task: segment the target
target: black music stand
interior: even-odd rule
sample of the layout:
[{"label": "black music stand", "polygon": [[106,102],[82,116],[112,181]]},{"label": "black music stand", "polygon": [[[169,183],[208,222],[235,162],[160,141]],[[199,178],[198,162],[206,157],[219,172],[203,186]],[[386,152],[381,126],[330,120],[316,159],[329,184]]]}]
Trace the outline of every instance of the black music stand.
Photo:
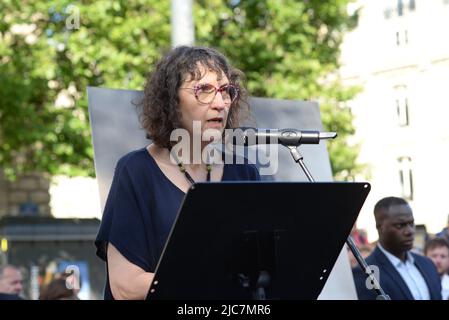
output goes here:
[{"label": "black music stand", "polygon": [[305,299],[312,300],[317,299],[355,222],[370,189],[369,183],[331,182],[327,183],[289,182],[222,182],[218,183],[196,183],[187,193],[171,231],[155,271],[155,276],[146,299],[152,300],[165,299],[234,299]]}]

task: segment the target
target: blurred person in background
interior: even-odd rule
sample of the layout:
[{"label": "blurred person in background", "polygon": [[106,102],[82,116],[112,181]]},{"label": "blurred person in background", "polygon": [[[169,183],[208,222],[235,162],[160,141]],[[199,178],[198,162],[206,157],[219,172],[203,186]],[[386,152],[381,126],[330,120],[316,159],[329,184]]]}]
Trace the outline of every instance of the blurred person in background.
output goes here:
[{"label": "blurred person in background", "polygon": [[23,289],[23,277],[20,269],[12,265],[5,265],[0,267],[0,300],[18,300],[22,299],[20,295]]},{"label": "blurred person in background", "polygon": [[355,223],[351,231],[351,236],[353,239],[357,247],[360,248],[363,246],[369,245],[369,243],[367,237],[366,231],[362,229],[358,229]]},{"label": "blurred person in background", "polygon": [[[373,248],[370,244],[367,244],[363,245],[357,246],[363,258],[365,259],[372,253],[373,249]],[[352,252],[348,246],[348,253],[350,261],[351,267],[352,268],[354,268],[358,266],[358,263]]]},{"label": "blurred person in background", "polygon": [[443,300],[449,300],[449,274],[448,276],[449,268],[449,243],[445,239],[441,238],[435,238],[430,240],[426,243],[424,251],[425,255],[431,259],[435,265],[439,274],[441,278],[442,292],[442,296]]},{"label": "blurred person in background", "polygon": [[[355,223],[351,231],[351,236],[353,240],[360,252],[363,258],[366,258],[372,251],[372,246],[369,244],[367,236],[366,231],[362,229],[358,229],[356,223]],[[351,268],[357,267],[358,263],[349,247],[347,247],[348,251],[348,255],[350,260]]]},{"label": "blurred person in background", "polygon": [[77,285],[77,279],[72,275],[64,275],[59,275],[49,283],[41,289],[39,300],[79,300],[78,295],[79,289],[79,285]]}]

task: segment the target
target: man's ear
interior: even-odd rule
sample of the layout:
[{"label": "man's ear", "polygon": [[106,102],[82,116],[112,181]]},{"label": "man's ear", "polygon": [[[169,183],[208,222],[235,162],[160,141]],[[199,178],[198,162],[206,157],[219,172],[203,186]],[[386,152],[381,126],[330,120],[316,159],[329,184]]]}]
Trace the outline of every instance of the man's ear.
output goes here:
[{"label": "man's ear", "polygon": [[378,211],[380,212],[376,212],[375,215],[376,228],[378,231],[379,232],[382,230],[383,224],[386,218],[386,213],[383,211]]},{"label": "man's ear", "polygon": [[377,221],[376,224],[376,228],[380,234],[381,230],[382,232],[383,222],[382,224],[383,220],[379,220],[381,221]]}]

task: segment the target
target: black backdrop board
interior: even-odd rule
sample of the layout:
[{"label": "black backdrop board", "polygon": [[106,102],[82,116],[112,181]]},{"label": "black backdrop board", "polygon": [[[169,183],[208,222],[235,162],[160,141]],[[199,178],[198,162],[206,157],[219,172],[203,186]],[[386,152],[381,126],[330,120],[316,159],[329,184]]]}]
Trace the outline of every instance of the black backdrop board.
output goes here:
[{"label": "black backdrop board", "polygon": [[[369,192],[370,186],[366,183],[332,182],[307,183],[301,182],[224,182],[220,183],[199,183],[192,186],[184,200],[161,257],[147,299],[250,299],[260,271],[267,271],[271,278],[271,284],[266,291],[267,299],[317,299]],[[239,279],[250,279],[250,289],[243,288]]]}]

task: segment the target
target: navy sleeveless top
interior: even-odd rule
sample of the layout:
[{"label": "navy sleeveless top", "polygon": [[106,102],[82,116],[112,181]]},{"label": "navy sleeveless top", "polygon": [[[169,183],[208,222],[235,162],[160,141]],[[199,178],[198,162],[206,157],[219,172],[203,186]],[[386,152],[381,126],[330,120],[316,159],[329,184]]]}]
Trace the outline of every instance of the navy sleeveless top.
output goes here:
[{"label": "navy sleeveless top", "polygon": [[[143,148],[129,153],[121,158],[117,163],[104,211],[101,223],[95,242],[97,250],[96,255],[106,262],[106,270],[107,272],[107,244],[111,242],[127,260],[148,272],[154,272],[173,223],[183,200],[185,193],[169,180],[161,170],[146,148]],[[232,164],[224,164],[222,181],[260,180],[259,172],[255,166],[247,163],[237,164],[235,160]],[[106,281],[104,299],[113,299],[109,284],[108,273],[106,272]]]}]

